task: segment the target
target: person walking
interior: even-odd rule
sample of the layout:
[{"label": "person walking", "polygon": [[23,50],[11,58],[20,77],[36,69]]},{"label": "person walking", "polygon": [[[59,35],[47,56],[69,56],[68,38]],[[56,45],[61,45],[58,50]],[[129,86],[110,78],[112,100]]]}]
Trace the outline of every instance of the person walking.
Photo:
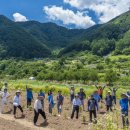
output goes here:
[{"label": "person walking", "polygon": [[96,112],[98,111],[98,107],[97,102],[93,95],[91,95],[90,99],[88,101],[88,109],[90,117],[90,122],[92,122],[92,116],[93,114],[95,121],[97,117],[97,113]]},{"label": "person walking", "polygon": [[1,101],[1,105],[0,112],[2,115],[4,107],[6,104],[10,109],[10,113],[12,111],[12,107],[8,100],[9,96],[10,98],[10,93],[9,95],[7,88],[4,88],[4,91],[0,93]]},{"label": "person walking", "polygon": [[123,127],[128,127],[129,126],[128,113],[128,102],[129,102],[128,98],[130,98],[130,97],[129,97],[124,93],[122,93],[121,96],[121,98],[119,102],[121,108],[122,118]]},{"label": "person walking", "polygon": [[80,98],[79,100],[79,96],[80,95],[76,94],[74,100],[73,98],[73,102],[71,103],[73,103],[73,107],[71,117],[72,120],[76,111],[76,119],[78,119],[79,115],[79,108],[82,104]]},{"label": "person walking", "polygon": [[106,103],[106,108],[108,112],[109,110],[112,111],[112,105],[113,99],[110,91],[109,90],[105,99]]},{"label": "person walking", "polygon": [[21,108],[20,97],[21,93],[18,89],[18,91],[16,91],[16,95],[14,97],[13,102],[14,110],[13,115],[14,113],[14,118],[16,118],[16,112],[17,108],[19,108],[22,114],[22,118],[24,116],[22,106]]},{"label": "person walking", "polygon": [[27,109],[30,105],[31,106],[32,101],[33,99],[33,95],[32,88],[28,88],[26,85],[26,92],[27,104]]},{"label": "person walking", "polygon": [[57,104],[58,116],[60,116],[62,111],[62,109],[64,98],[61,93],[61,91],[58,91],[57,100]]},{"label": "person walking", "polygon": [[52,91],[49,91],[48,93],[48,97],[49,109],[49,113],[53,114],[52,113],[52,110],[54,106],[54,103]]},{"label": "person walking", "polygon": [[86,95],[83,88],[80,88],[80,92],[78,93],[79,97],[79,98],[81,101],[83,108],[83,110],[85,110],[84,103],[84,101],[86,97]]},{"label": "person walking", "polygon": [[38,96],[38,97],[35,102],[34,105],[34,120],[33,118],[34,125],[38,125],[36,124],[39,116],[39,114],[41,114],[45,121],[46,123],[47,119],[46,121],[46,115],[42,108],[43,108],[41,101],[42,99],[43,101],[43,96]]}]

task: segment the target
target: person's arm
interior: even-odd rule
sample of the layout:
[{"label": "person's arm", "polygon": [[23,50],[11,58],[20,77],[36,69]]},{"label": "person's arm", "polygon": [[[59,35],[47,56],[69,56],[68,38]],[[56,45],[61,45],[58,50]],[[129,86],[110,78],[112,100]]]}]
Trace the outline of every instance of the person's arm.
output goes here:
[{"label": "person's arm", "polygon": [[98,112],[98,104],[96,100],[95,99],[95,104]]},{"label": "person's arm", "polygon": [[104,90],[106,86],[105,86],[101,88],[103,89]]},{"label": "person's arm", "polygon": [[34,99],[33,96],[33,92],[32,95],[32,99]]},{"label": "person's arm", "polygon": [[116,88],[115,91],[116,91],[120,88]]},{"label": "person's arm", "polygon": [[110,89],[109,87],[110,91],[112,91],[111,87]]},{"label": "person's arm", "polygon": [[94,86],[98,89],[100,88],[96,85]]},{"label": "person's arm", "polygon": [[28,88],[26,84],[26,91],[28,91]]},{"label": "person's arm", "polygon": [[84,100],[86,97],[86,95],[84,91]]},{"label": "person's arm", "polygon": [[89,112],[90,101],[89,99],[88,102],[88,110]]}]

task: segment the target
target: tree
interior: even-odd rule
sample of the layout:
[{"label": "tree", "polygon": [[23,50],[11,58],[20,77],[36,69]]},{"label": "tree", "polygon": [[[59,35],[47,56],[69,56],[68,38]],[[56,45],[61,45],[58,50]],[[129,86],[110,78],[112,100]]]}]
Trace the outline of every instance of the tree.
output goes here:
[{"label": "tree", "polygon": [[118,81],[116,80],[120,77],[118,77],[116,72],[111,69],[107,71],[105,75],[105,81],[108,82],[108,83],[111,87],[115,81]]}]

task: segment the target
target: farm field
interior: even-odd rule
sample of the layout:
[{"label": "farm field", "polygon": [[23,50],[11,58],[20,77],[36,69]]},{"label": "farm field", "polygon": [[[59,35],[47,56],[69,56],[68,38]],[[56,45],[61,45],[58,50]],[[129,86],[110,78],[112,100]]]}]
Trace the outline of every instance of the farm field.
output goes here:
[{"label": "farm field", "polygon": [[[106,110],[104,103],[101,103],[100,106],[98,113],[98,119],[97,117],[98,122],[97,124],[93,124],[89,122],[89,113],[85,111],[82,111],[82,109],[80,109],[80,114],[79,119],[70,119],[70,115],[72,110],[72,107],[70,103],[69,98],[68,96],[65,96],[65,99],[63,107],[63,112],[61,116],[57,116],[57,110],[56,105],[53,110],[53,114],[51,116],[48,112],[48,107],[47,96],[46,94],[45,105],[45,110],[47,118],[47,124],[42,124],[44,120],[43,120],[41,116],[38,121],[38,129],[41,130],[44,128],[48,129],[47,130],[51,129],[58,130],[80,130],[78,129],[87,130],[100,130],[103,128],[106,130],[123,130],[122,127],[120,110],[119,109],[119,105],[115,106],[116,110],[113,109],[113,112],[107,113]],[[17,119],[10,121],[10,119],[6,119],[6,120],[0,117],[0,122],[2,130],[9,128],[9,127],[13,129],[10,130],[29,130],[28,122],[32,124],[33,120],[33,105],[27,109],[26,107],[25,92],[23,91],[22,90],[21,103],[24,110],[25,118],[20,118],[21,114],[20,115],[19,109],[17,115],[18,119]],[[13,118],[13,115],[8,113],[8,111],[7,107],[5,107],[4,114],[2,115],[3,117],[7,115],[9,116],[7,117]],[[11,94],[10,101],[12,101],[12,99],[15,93],[15,91],[10,91]],[[22,124],[17,121],[18,120],[25,122],[25,125],[20,125]],[[86,110],[87,108],[87,100],[86,98],[85,102]],[[37,95],[35,92],[34,97],[35,100],[37,96]],[[34,130],[37,130],[36,126],[35,128],[34,126]],[[54,98],[56,102],[56,97],[54,97]],[[33,101],[32,105],[34,103]],[[8,122],[10,123],[7,123]],[[12,125],[13,124],[15,125]],[[32,125],[31,126],[32,128]]]}]

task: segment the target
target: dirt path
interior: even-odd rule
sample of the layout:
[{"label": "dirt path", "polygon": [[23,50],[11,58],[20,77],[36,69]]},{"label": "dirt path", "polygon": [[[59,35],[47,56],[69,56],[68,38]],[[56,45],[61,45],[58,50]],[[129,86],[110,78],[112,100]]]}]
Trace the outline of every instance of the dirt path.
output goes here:
[{"label": "dirt path", "polygon": [[35,130],[53,130],[55,129],[45,128],[44,128],[40,126],[34,126],[32,122],[28,122],[27,120],[23,119],[14,119],[14,117],[10,115],[4,114],[0,114],[0,122],[2,123],[0,129],[4,130],[4,128],[5,126],[7,130],[7,127],[13,127],[12,130],[30,130],[28,129]]}]

